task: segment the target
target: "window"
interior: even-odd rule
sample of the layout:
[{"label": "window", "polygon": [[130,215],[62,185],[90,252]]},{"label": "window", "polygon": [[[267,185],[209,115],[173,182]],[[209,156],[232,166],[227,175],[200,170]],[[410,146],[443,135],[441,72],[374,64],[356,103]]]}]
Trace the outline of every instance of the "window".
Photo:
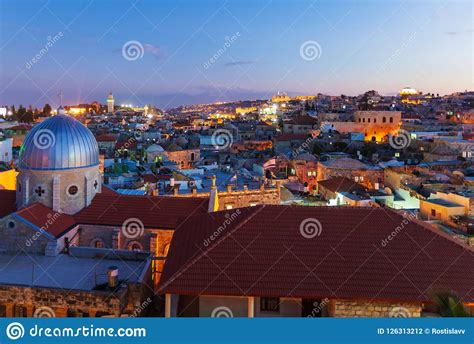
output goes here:
[{"label": "window", "polygon": [[369,119],[368,117],[368,123],[372,122],[371,121],[370,117]]},{"label": "window", "polygon": [[257,204],[258,203],[250,203],[250,207],[255,207]]},{"label": "window", "polygon": [[390,123],[393,123],[393,117],[390,117],[389,120]]},{"label": "window", "polygon": [[93,185],[95,190],[97,190],[98,186],[98,182],[99,181],[95,180]]},{"label": "window", "polygon": [[21,305],[14,305],[13,312],[13,317],[27,317],[27,311],[26,307],[25,307]]},{"label": "window", "polygon": [[279,298],[275,298],[264,297],[260,298],[260,310],[263,312],[279,312],[279,307],[280,301],[279,303]]},{"label": "window", "polygon": [[386,117],[383,117],[382,122],[385,123],[386,123]]},{"label": "window", "polygon": [[22,188],[22,184],[20,183],[18,183],[18,192],[20,192],[21,194]]},{"label": "window", "polygon": [[97,238],[92,240],[91,245],[92,247],[102,249],[100,248],[105,248],[105,244],[104,240],[100,238]]},{"label": "window", "polygon": [[0,305],[0,318],[5,317],[6,317],[6,306],[4,305]]},{"label": "window", "polygon": [[436,210],[435,209],[431,209],[431,214],[432,216],[436,216]]},{"label": "window", "polygon": [[15,228],[15,222],[13,221],[8,221],[7,225],[9,229],[11,229]]},{"label": "window", "polygon": [[228,210],[233,209],[233,206],[231,205],[226,205],[226,209]]},{"label": "window", "polygon": [[45,193],[46,192],[42,186],[38,186],[34,191],[38,197],[42,197],[43,193],[44,195]]},{"label": "window", "polygon": [[79,189],[77,185],[71,185],[67,190],[68,195],[73,196],[74,196],[78,193]]},{"label": "window", "polygon": [[139,252],[143,251],[143,247],[140,242],[135,241],[133,241],[128,244],[128,250],[130,251]]},{"label": "window", "polygon": [[376,123],[376,118],[374,118],[373,123]]}]

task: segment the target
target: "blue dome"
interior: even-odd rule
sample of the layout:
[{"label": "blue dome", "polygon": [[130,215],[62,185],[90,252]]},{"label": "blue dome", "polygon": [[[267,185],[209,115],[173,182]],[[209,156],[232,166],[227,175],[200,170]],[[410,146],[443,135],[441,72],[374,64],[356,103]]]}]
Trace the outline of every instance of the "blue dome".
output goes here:
[{"label": "blue dome", "polygon": [[26,137],[20,151],[19,167],[22,169],[41,170],[56,170],[75,169],[99,165],[99,151],[97,142],[91,131],[81,123],[72,117],[65,115],[56,115],[33,127]]}]

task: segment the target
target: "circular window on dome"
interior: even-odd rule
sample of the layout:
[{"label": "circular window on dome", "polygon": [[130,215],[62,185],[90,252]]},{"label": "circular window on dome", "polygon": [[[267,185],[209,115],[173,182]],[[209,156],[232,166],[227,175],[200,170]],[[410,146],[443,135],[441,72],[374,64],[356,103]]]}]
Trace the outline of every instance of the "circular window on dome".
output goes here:
[{"label": "circular window on dome", "polygon": [[72,185],[68,187],[67,192],[69,196],[76,196],[78,194],[79,188],[77,185]]}]

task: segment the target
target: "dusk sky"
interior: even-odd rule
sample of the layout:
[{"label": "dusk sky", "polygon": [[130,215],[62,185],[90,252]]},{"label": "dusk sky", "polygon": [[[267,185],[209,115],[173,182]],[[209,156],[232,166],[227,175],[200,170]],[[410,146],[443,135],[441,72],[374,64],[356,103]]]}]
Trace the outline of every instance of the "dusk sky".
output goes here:
[{"label": "dusk sky", "polygon": [[[108,92],[112,91],[118,104],[129,103],[139,106],[151,104],[166,108],[183,104],[269,97],[278,90],[293,94],[344,94],[355,95],[374,88],[383,94],[394,94],[403,87],[410,86],[422,91],[442,94],[474,89],[473,54],[473,1],[326,1],[145,1],[103,0],[82,1],[0,0],[0,105],[21,104],[41,107],[46,103],[58,106],[58,92],[62,89],[65,105],[97,100],[104,103]],[[143,48],[143,56],[133,61],[123,57],[122,48],[128,41],[137,41]],[[315,60],[301,57],[301,46],[308,41],[317,42]],[[44,54],[40,52],[48,44],[48,37],[55,41]]]}]

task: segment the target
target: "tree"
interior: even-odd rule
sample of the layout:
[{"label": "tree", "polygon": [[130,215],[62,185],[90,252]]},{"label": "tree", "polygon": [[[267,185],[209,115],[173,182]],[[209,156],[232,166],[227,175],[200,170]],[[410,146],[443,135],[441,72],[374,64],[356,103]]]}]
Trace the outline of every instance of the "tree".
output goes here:
[{"label": "tree", "polygon": [[443,317],[469,317],[471,316],[467,310],[459,299],[454,293],[447,291],[438,291],[433,294],[433,297],[438,307],[440,315]]},{"label": "tree", "polygon": [[43,113],[44,115],[49,117],[51,114],[52,110],[51,106],[47,103],[46,103],[43,108]]}]

